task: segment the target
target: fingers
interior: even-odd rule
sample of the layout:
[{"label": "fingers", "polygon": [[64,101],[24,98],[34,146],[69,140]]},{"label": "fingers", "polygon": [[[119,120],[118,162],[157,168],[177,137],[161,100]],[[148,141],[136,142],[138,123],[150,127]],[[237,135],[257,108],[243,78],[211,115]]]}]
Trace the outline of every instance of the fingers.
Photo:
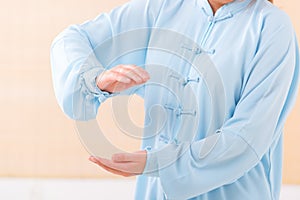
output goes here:
[{"label": "fingers", "polygon": [[116,73],[119,77],[120,79],[124,78],[126,80],[130,79],[130,80],[135,82],[137,84],[141,84],[146,82],[150,78],[148,73],[143,69],[140,67],[132,65],[119,65],[119,66],[112,69],[112,71]]},{"label": "fingers", "polygon": [[134,162],[138,160],[131,154],[125,153],[121,153],[123,154],[114,154],[112,157],[112,161],[117,162]]},{"label": "fingers", "polygon": [[121,176],[127,175],[134,176],[132,175],[137,175],[142,173],[142,168],[145,166],[139,166],[142,164],[135,162],[121,162],[117,163],[113,161],[106,159],[98,157],[93,157],[89,159],[106,170],[116,174],[123,175]]},{"label": "fingers", "polygon": [[145,151],[139,151],[141,152],[131,153],[124,153],[114,154],[112,157],[112,161],[117,162],[138,162],[143,161],[144,157],[145,159],[146,153]]},{"label": "fingers", "polygon": [[123,65],[123,67],[129,70],[131,71],[129,72],[135,73],[136,76],[140,76],[138,77],[141,78],[143,82],[145,82],[150,79],[150,76],[147,71],[140,67],[133,65]]},{"label": "fingers", "polygon": [[132,70],[124,68],[118,68],[120,69],[116,69],[114,72],[118,74],[121,77],[127,77],[125,78],[135,82],[136,84],[140,84],[144,82],[143,81],[142,77],[140,77],[137,73]]},{"label": "fingers", "polygon": [[127,173],[114,169],[110,168],[107,166],[98,161],[99,160],[92,156],[88,159],[93,162],[107,171],[114,174],[126,177],[132,176],[135,174]]},{"label": "fingers", "polygon": [[128,84],[132,82],[132,78],[126,75],[121,73],[122,72],[114,71],[110,71],[110,73],[109,73],[107,78],[111,80],[118,81],[116,82]]},{"label": "fingers", "polygon": [[96,159],[103,165],[105,165],[105,166],[110,168],[114,170],[122,171],[123,172],[130,173],[130,171],[129,171],[127,163],[126,164],[122,163],[114,163],[114,162],[107,159],[105,159],[97,157]]},{"label": "fingers", "polygon": [[129,88],[136,85],[142,84],[149,80],[151,78],[150,77],[147,71],[140,67],[133,65],[119,65],[115,67],[102,73],[102,74],[97,77],[96,82],[97,80],[97,85],[101,90],[111,92],[118,92]]}]

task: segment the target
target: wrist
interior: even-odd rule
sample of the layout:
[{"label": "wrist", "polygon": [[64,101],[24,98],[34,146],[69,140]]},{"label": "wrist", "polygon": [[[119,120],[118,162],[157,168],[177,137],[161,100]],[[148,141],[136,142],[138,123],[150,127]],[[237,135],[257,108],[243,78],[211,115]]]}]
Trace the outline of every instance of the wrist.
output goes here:
[{"label": "wrist", "polygon": [[108,91],[107,91],[103,85],[103,83],[100,78],[102,77],[102,73],[100,74],[95,78],[96,86],[103,92],[112,93]]}]

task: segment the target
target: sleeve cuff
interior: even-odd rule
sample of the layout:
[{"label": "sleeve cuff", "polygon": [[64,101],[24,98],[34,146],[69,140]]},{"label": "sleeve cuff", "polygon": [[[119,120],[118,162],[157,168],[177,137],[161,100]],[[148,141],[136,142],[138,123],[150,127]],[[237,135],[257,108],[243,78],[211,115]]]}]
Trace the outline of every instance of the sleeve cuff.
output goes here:
[{"label": "sleeve cuff", "polygon": [[96,79],[100,73],[101,74],[104,70],[103,69],[99,67],[95,67],[83,73],[81,77],[82,77],[84,83],[90,94],[95,95],[93,96],[98,97],[99,102],[103,102],[108,98],[117,95],[117,93],[110,93],[99,89],[96,83]]},{"label": "sleeve cuff", "polygon": [[143,173],[143,175],[154,177],[158,177],[159,176],[158,169],[159,171],[158,163],[157,152],[152,151],[152,148],[149,146],[144,149],[147,151],[147,158],[145,167]]}]

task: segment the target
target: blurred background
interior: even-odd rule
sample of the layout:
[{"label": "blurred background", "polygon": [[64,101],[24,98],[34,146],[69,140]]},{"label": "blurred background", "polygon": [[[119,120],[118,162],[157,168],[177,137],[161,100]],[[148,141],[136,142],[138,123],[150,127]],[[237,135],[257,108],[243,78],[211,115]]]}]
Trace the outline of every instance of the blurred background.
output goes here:
[{"label": "blurred background", "polygon": [[[116,6],[123,5],[127,0],[31,0],[1,1],[0,14],[0,45],[0,108],[1,112],[0,141],[0,199],[57,199],[63,196],[43,196],[43,192],[54,195],[55,191],[67,194],[74,194],[73,199],[81,199],[86,196],[75,195],[77,191],[81,191],[92,199],[116,199],[110,195],[119,195],[132,199],[134,187],[134,180],[117,177],[103,171],[88,161],[89,155],[80,143],[74,128],[74,123],[64,115],[57,105],[52,86],[49,52],[51,42],[58,33],[71,24],[81,23],[95,17],[102,12],[107,12]],[[300,157],[299,153],[300,129],[300,96],[297,103],[286,124],[285,129],[284,172],[283,181],[284,185],[295,185],[290,187],[286,187],[285,194],[290,193],[290,189],[299,190],[296,185],[300,185]],[[100,110],[101,115],[98,120],[103,130],[115,145],[121,146],[124,150],[133,151],[139,148],[139,142],[125,136],[118,131],[113,122],[110,105],[111,101],[107,100]],[[292,20],[299,39],[300,37],[300,27],[299,0],[275,0],[275,4],[288,13]],[[141,98],[135,97],[131,102],[131,115],[136,123],[142,125],[143,107]],[[96,196],[100,193],[109,195],[105,197]],[[23,196],[15,196],[16,191],[20,192]]]}]

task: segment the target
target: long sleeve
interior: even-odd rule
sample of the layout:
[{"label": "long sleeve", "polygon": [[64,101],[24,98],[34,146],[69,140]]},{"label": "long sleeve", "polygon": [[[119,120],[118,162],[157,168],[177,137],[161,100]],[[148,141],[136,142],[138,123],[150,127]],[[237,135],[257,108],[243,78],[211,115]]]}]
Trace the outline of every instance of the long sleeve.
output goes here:
[{"label": "long sleeve", "polygon": [[[54,86],[56,97],[61,108],[70,118],[78,120],[88,120],[96,117],[98,108],[102,102],[114,94],[109,94],[98,89],[95,79],[101,72],[111,67],[106,62],[101,60],[101,56],[98,52],[105,52],[106,49],[99,49],[106,40],[124,32],[140,28],[151,27],[160,8],[160,0],[155,1],[145,0],[134,0],[126,4],[113,10],[108,14],[105,13],[101,14],[95,19],[79,25],[73,25],[69,27],[56,37],[51,47],[51,61]],[[115,64],[131,64],[142,65],[146,53],[139,53],[138,56],[128,56],[125,60],[123,57],[123,63],[116,61]]]},{"label": "long sleeve", "polygon": [[[148,154],[146,166],[144,171],[145,175],[159,177],[167,199],[188,199],[208,192],[225,185],[232,183],[256,166],[272,144],[278,140],[282,133],[282,129],[288,113],[291,109],[296,97],[299,77],[299,55],[298,48],[294,32],[289,20],[284,19],[282,24],[271,23],[272,28],[268,27],[263,31],[257,49],[257,51],[247,69],[248,69],[244,78],[244,86],[238,103],[236,106],[233,116],[224,123],[220,130],[208,137],[197,141],[175,144],[168,144],[160,149],[148,149]],[[207,144],[213,144],[209,149]]]}]

